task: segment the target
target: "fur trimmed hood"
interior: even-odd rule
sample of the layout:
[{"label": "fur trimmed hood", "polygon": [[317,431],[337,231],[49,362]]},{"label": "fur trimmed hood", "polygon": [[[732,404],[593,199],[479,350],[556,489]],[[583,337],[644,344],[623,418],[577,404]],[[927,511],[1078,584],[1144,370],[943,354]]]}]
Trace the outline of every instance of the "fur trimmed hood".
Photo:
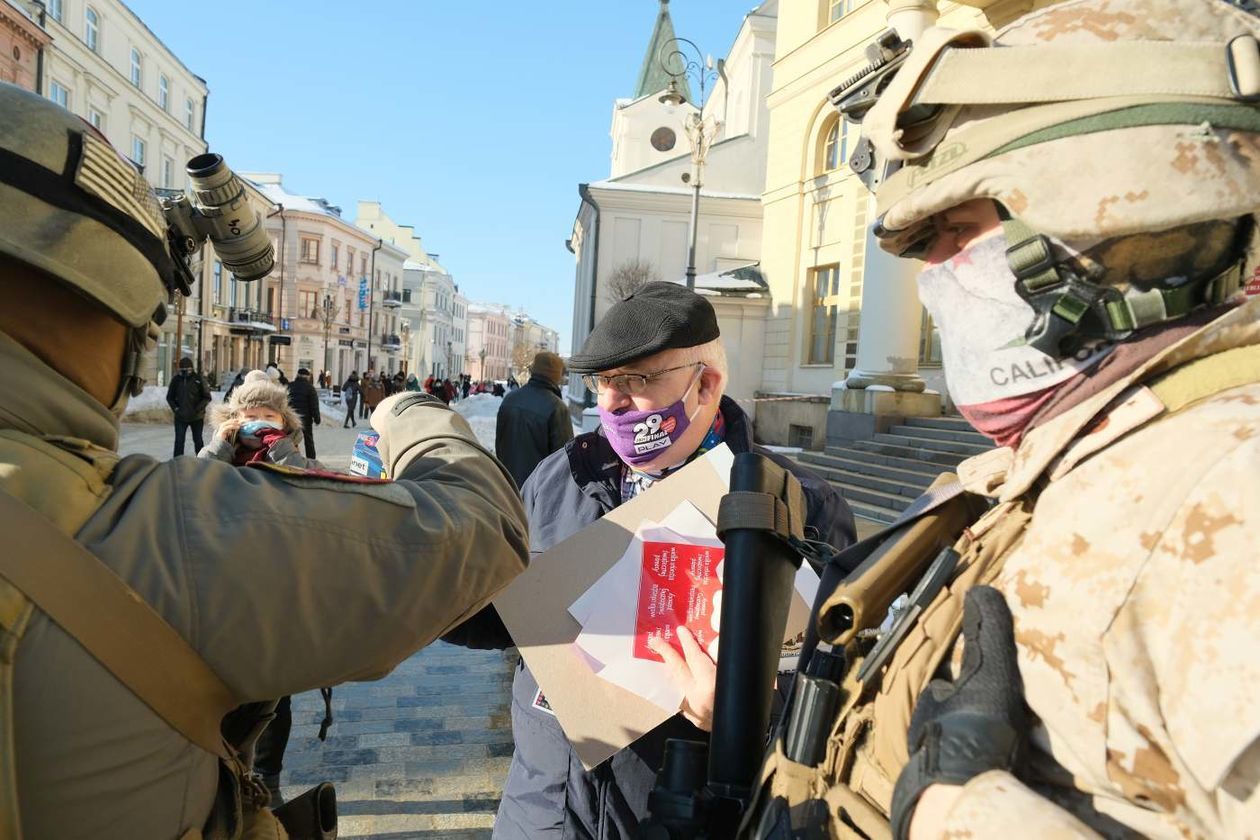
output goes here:
[{"label": "fur trimmed hood", "polygon": [[229,401],[215,403],[209,408],[207,417],[211,424],[216,428],[227,420],[237,417],[242,410],[252,407],[265,408],[278,412],[284,418],[284,431],[289,435],[300,434],[302,426],[300,418],[289,404],[287,389],[269,377],[267,373],[259,370],[254,370],[246,374],[243,383],[234,390]]}]

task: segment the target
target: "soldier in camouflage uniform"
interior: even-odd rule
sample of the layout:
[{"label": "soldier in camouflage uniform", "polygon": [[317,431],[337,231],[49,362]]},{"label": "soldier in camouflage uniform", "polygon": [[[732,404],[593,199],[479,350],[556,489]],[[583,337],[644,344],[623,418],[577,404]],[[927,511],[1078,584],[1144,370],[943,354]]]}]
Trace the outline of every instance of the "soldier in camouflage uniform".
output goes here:
[{"label": "soldier in camouflage uniform", "polygon": [[[1254,216],[1260,204],[1260,20],[1220,0],[1072,0],[1028,14],[997,35],[928,30],[862,122],[879,158],[902,165],[877,188],[881,245],[899,255],[925,260],[920,296],[940,327],[948,386],[963,415],[1001,445],[960,465],[964,488],[993,506],[957,540],[958,568],[869,686],[850,688],[821,767],[804,769],[775,750],[765,770],[763,791],[792,805],[823,799],[832,836],[995,837],[1126,836],[1183,837],[1246,836],[1260,827],[1260,659],[1254,654],[1260,619],[1260,302],[1242,294],[1260,259]],[[824,641],[830,601],[820,605]]]},{"label": "soldier in camouflage uniform", "polygon": [[[213,459],[118,457],[119,420],[129,396],[138,392],[137,364],[173,289],[172,260],[155,196],[136,170],[83,120],[35,94],[0,83],[0,512],[6,546],[0,552],[0,838],[218,840],[265,828],[267,838],[285,837],[266,811],[250,810],[240,769],[218,742],[220,717],[235,706],[353,680],[378,679],[411,654],[480,609],[524,567],[528,556],[523,510],[510,476],[479,444],[463,419],[429,396],[409,393],[383,403],[371,418],[390,483],[260,464],[241,469]],[[103,617],[91,591],[54,623],[44,607],[80,589],[72,576],[43,581],[40,570],[64,557],[86,558],[80,566],[123,595],[122,609]],[[216,698],[190,697],[191,704],[212,703],[196,741],[182,726],[197,709],[169,709],[162,695],[132,687],[160,682],[174,665],[220,692]],[[146,661],[149,639],[126,630],[142,612],[151,627],[175,636],[189,656]],[[102,638],[66,630],[97,619],[103,636],[123,642],[109,649]],[[142,678],[124,685],[113,665],[125,664]]]}]

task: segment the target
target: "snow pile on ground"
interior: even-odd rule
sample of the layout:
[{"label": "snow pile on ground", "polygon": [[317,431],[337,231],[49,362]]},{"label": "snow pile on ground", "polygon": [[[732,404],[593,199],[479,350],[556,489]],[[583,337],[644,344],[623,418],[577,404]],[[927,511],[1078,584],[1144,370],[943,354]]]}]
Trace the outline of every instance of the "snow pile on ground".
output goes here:
[{"label": "snow pile on ground", "polygon": [[143,388],[142,394],[130,398],[126,407],[124,417],[125,422],[144,423],[173,423],[173,414],[166,402],[166,390],[165,386],[149,385]]},{"label": "snow pile on ground", "polygon": [[[320,395],[320,410],[322,421],[326,423],[344,424],[346,418],[346,406],[344,402],[334,399],[330,390],[321,390]],[[356,404],[356,413],[358,408]]]},{"label": "snow pile on ground", "polygon": [[453,404],[453,409],[467,420],[478,440],[493,453],[495,442],[497,413],[503,398],[487,394],[474,394]]}]

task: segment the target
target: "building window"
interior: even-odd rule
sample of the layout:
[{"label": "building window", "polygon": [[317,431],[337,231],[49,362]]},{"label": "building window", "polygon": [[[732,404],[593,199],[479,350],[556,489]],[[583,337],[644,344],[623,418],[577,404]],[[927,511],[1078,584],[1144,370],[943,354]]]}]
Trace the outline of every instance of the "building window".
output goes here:
[{"label": "building window", "polygon": [[839,267],[834,265],[815,268],[811,270],[811,295],[809,315],[809,341],[807,357],[807,364],[834,364],[834,350],[839,300]]},{"label": "building window", "polygon": [[824,134],[824,140],[820,158],[821,163],[819,174],[835,171],[845,164],[847,159],[848,121],[842,118],[838,113],[831,117]]},{"label": "building window", "polygon": [[54,80],[50,82],[49,98],[56,103],[64,108],[69,108],[68,102],[69,92],[67,88]]},{"label": "building window", "polygon": [[132,161],[143,171],[146,159],[146,145],[145,141],[137,137],[133,137],[132,154]]},{"label": "building window", "polygon": [[62,0],[48,0],[47,6],[49,14],[52,18],[60,22],[62,21],[63,9]]},{"label": "building window", "polygon": [[169,111],[169,81],[165,75],[160,74],[158,86],[158,103],[160,108],[165,111]]},{"label": "building window", "polygon": [[355,253],[353,248],[348,247],[347,250],[346,271],[348,275],[352,275],[354,266],[354,257]]},{"label": "building window", "polygon": [[99,131],[104,132],[104,115],[97,109],[93,107],[89,109],[89,121],[91,125]]},{"label": "building window", "polygon": [[301,241],[300,262],[305,263],[319,265],[319,240],[315,238],[302,237]]},{"label": "building window", "polygon": [[140,88],[142,84],[141,56],[139,50],[133,47],[130,52],[130,81],[135,87]]},{"label": "building window", "polygon": [[859,4],[860,0],[828,0],[828,23],[835,22],[853,10]]},{"label": "building window", "polygon": [[222,264],[219,260],[215,260],[213,266],[213,303],[217,305],[221,304],[222,300],[222,274],[223,276]]},{"label": "building window", "polygon": [[195,131],[194,125],[195,119],[195,104],[191,98],[186,98],[185,107],[185,120],[188,130]]},{"label": "building window", "polygon": [[84,39],[85,43],[89,49],[95,52],[99,52],[99,20],[97,12],[89,6],[85,11],[85,22]]},{"label": "building window", "polygon": [[169,188],[174,188],[174,171],[172,159],[164,156],[162,164],[162,186]]},{"label": "building window", "polygon": [[318,318],[318,293],[314,291],[299,291],[299,317]]},{"label": "building window", "polygon": [[334,242],[330,246],[330,266],[333,271],[337,270],[339,263],[339,244]]},{"label": "building window", "polygon": [[938,367],[942,365],[941,341],[939,331],[925,307],[922,312],[919,361],[921,366],[932,367]]},{"label": "building window", "polygon": [[360,255],[360,274],[366,278],[368,272],[367,259],[367,255]]}]

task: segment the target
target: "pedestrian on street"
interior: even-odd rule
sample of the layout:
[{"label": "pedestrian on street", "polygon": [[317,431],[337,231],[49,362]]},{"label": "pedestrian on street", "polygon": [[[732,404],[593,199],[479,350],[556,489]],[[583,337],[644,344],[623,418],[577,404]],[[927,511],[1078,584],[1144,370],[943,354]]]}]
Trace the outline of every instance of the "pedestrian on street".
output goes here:
[{"label": "pedestrian on street", "polygon": [[[855,537],[852,514],[831,484],[799,464],[754,445],[751,419],[724,392],[729,375],[715,311],[707,299],[677,284],[654,281],[612,307],[591,333],[570,366],[587,376],[588,387],[597,393],[602,428],[579,436],[543,460],[524,483],[523,494],[530,525],[531,550],[541,553],[591,524],[695,458],[724,442],[735,453],[757,451],[797,476],[805,493],[807,530],[838,550],[847,547]],[[668,643],[656,653],[674,657],[685,697],[679,713],[595,769],[586,772],[523,660],[514,678],[512,716],[515,747],[493,833],[498,840],[532,840],[539,837],[631,838],[637,836],[668,738],[706,741],[712,713],[716,671],[711,667],[692,672]],[[447,641],[478,647],[507,647],[512,641],[492,607],[446,636]],[[634,427],[649,424],[658,431],[644,443]]]},{"label": "pedestrian on street", "polygon": [[313,426],[321,424],[319,396],[311,381],[309,368],[298,368],[297,377],[288,385],[288,395],[289,403],[300,418],[306,457],[313,460],[317,457],[314,443]]},{"label": "pedestrian on street", "polygon": [[[214,459],[119,456],[120,422],[130,397],[143,389],[141,351],[204,257],[170,250],[177,236],[141,172],[80,117],[40,95],[7,83],[0,88],[0,244],[0,531],[7,541],[0,557],[1,704],[4,710],[0,755],[0,834],[7,837],[108,840],[285,836],[275,814],[263,806],[241,754],[251,752],[252,702],[352,680],[378,679],[466,616],[473,615],[524,569],[529,556],[523,509],[510,475],[481,447],[463,418],[422,394],[396,397],[373,416],[388,483],[287,468],[259,460],[244,470]],[[330,621],[354,631],[329,633]]]},{"label": "pedestrian on street", "polygon": [[226,391],[224,397],[225,401],[230,399],[235,389],[243,383],[245,370],[238,370]]},{"label": "pedestrian on street", "polygon": [[360,396],[359,378],[356,371],[352,371],[342,387],[342,395],[346,410],[345,418],[343,422],[343,428],[352,427],[357,427],[355,420],[355,412]]},{"label": "pedestrian on street", "polygon": [[273,380],[263,371],[250,371],[244,378],[243,384],[234,391],[232,399],[212,406],[209,415],[215,430],[209,443],[198,453],[198,457],[223,461],[239,466],[259,462],[266,462],[311,469],[324,469],[319,462],[298,452],[304,438],[304,419],[292,403],[292,386],[301,380],[294,380],[288,389]]},{"label": "pedestrian on street", "polygon": [[421,387],[416,374],[412,373],[407,376],[405,389],[412,392],[421,392]]},{"label": "pedestrian on street", "polygon": [[461,398],[465,399],[469,396],[470,388],[470,377],[467,373],[461,376]]},{"label": "pedestrian on street", "polygon": [[567,407],[560,395],[559,385],[564,375],[563,361],[555,353],[541,352],[536,354],[530,366],[531,375],[525,386],[505,396],[496,414],[495,454],[508,469],[519,486],[523,486],[539,462],[573,438],[572,425]]},{"label": "pedestrian on street", "polygon": [[454,387],[448,377],[440,383],[440,396],[444,403],[449,405],[454,398],[455,394]]},{"label": "pedestrian on street", "polygon": [[177,373],[168,385],[166,400],[174,415],[174,425],[175,435],[173,455],[178,457],[184,454],[186,431],[191,430],[195,452],[203,447],[203,430],[205,409],[212,397],[210,389],[200,374],[194,371],[192,359],[184,357],[179,360]]},{"label": "pedestrian on street", "polygon": [[384,391],[378,378],[369,373],[362,381],[360,398],[361,404],[361,412],[365,415],[375,409],[384,397]]},{"label": "pedestrian on street", "polygon": [[269,362],[265,368],[265,372],[271,380],[285,386],[289,385],[289,380],[276,362]]}]

